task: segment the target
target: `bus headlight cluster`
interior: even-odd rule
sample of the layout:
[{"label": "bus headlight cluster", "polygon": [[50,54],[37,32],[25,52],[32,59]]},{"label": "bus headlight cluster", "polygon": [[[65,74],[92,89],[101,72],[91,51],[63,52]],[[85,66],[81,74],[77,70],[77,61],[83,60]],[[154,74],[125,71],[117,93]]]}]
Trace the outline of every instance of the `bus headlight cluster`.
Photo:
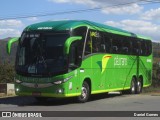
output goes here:
[{"label": "bus headlight cluster", "polygon": [[15,82],[19,84],[23,82],[17,79],[15,79]]},{"label": "bus headlight cluster", "polygon": [[62,80],[60,80],[53,82],[53,83],[57,85],[60,84],[61,84],[71,79],[73,76],[70,76]]}]

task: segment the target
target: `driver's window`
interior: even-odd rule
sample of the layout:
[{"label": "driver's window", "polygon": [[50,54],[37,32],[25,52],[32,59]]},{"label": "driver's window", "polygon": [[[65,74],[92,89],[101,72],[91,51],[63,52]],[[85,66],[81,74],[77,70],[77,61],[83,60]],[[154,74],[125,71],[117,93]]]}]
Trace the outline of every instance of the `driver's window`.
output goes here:
[{"label": "driver's window", "polygon": [[72,43],[70,47],[69,58],[69,67],[73,69],[74,69],[80,66],[82,57],[83,48],[82,41],[76,41]]}]

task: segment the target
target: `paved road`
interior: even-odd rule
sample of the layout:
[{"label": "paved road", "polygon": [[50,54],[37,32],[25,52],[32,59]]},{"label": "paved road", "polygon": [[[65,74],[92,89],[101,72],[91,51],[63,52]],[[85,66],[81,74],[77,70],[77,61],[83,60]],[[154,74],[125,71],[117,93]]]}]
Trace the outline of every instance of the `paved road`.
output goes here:
[{"label": "paved road", "polygon": [[[150,94],[146,95],[142,94],[138,95],[108,95],[102,94],[104,95],[94,95],[90,101],[86,103],[78,103],[74,100],[76,99],[49,99],[47,102],[43,103],[38,102],[32,97],[16,97],[4,98],[0,98],[0,111],[160,111],[160,96],[158,95],[154,95]],[[87,120],[93,119],[97,120],[99,118],[92,118],[88,117]],[[63,118],[59,118],[58,116],[57,120],[61,120]],[[124,120],[128,118],[126,118],[119,118]],[[150,120],[150,118],[145,118],[145,120],[147,119]],[[80,120],[83,118],[76,118]],[[153,118],[158,120],[160,118]],[[73,118],[69,118],[74,120],[76,120]],[[115,118],[111,118],[109,119],[113,119]],[[16,117],[15,120],[17,119]],[[103,119],[105,118],[100,118]]]}]

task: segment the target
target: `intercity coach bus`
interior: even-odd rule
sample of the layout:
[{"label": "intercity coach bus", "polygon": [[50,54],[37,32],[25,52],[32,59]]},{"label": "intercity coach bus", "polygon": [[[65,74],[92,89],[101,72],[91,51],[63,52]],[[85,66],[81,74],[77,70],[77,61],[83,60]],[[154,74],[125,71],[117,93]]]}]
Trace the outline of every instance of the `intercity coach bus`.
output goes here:
[{"label": "intercity coach bus", "polygon": [[24,96],[34,96],[38,100],[43,100],[49,97],[77,97],[79,102],[86,102],[89,98],[91,94],[105,93],[113,91],[127,91],[133,94],[138,94],[142,92],[142,88],[145,87],[150,86],[152,82],[152,44],[150,38],[132,33],[121,29],[97,23],[84,20],[67,20],[65,21],[51,21],[43,22],[31,25],[25,28],[20,38],[14,38],[9,41],[7,45],[7,50],[10,54],[12,42],[13,43],[17,41],[18,45],[15,66],[16,73],[15,80],[15,91],[17,95]]}]

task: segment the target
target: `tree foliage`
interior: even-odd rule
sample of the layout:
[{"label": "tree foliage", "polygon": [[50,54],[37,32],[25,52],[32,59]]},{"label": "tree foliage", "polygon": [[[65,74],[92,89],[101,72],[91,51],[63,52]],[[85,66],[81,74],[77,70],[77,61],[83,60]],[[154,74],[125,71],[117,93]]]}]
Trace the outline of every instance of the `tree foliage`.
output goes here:
[{"label": "tree foliage", "polygon": [[4,63],[0,63],[0,83],[11,83],[15,80],[14,79],[15,74],[14,65],[8,62],[2,62]]}]

